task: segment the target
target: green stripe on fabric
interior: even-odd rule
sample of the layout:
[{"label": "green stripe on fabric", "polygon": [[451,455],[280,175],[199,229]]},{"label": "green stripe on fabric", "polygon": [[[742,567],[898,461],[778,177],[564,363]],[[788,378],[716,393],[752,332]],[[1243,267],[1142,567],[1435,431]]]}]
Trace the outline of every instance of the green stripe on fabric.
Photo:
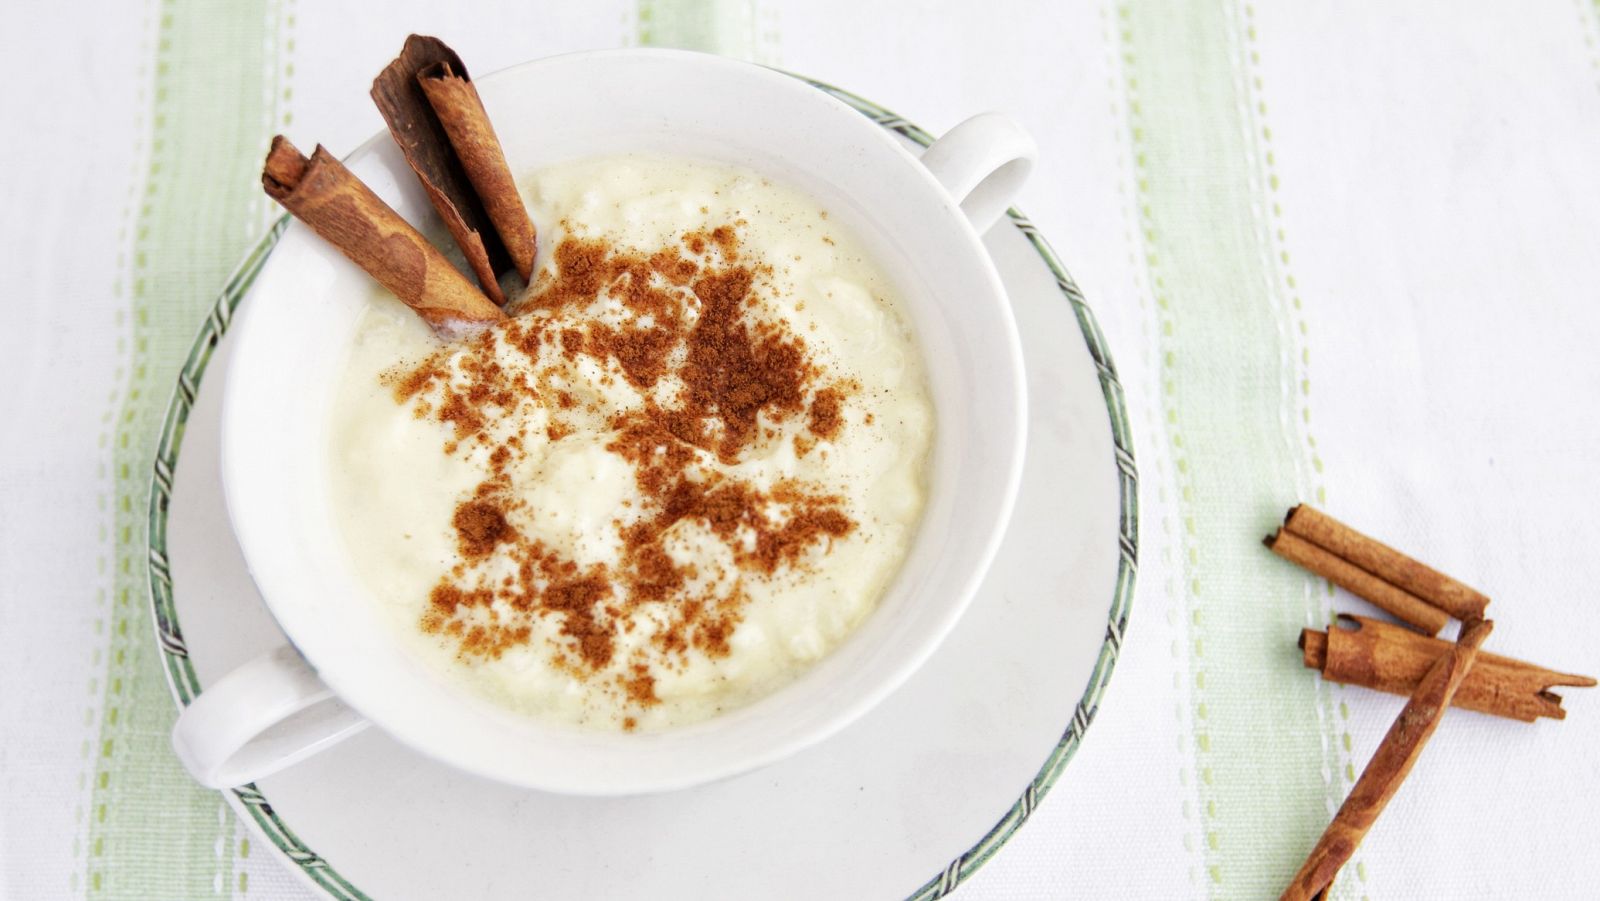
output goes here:
[{"label": "green stripe on fabric", "polygon": [[99,726],[106,692],[102,683],[106,654],[113,560],[117,547],[112,534],[115,484],[111,460],[125,388],[129,350],[127,335],[121,332],[125,323],[133,225],[139,204],[147,139],[153,62],[151,49],[157,11],[155,3],[147,3],[141,13],[138,65],[134,83],[135,95],[134,146],[117,237],[116,272],[111,289],[118,333],[112,382],[108,389],[96,446],[99,450],[97,508],[106,516],[96,526],[97,553],[94,567],[102,582],[96,587],[95,614],[90,641],[94,642],[88,682],[78,785],[79,800],[75,810],[75,821],[80,828],[73,841],[73,867],[69,883],[72,896],[87,892],[90,861],[88,808],[93,799],[92,780],[97,769],[96,746],[100,733]]},{"label": "green stripe on fabric", "polygon": [[1248,24],[1240,26],[1240,9],[1225,0],[1177,5],[1141,1],[1118,4],[1116,19],[1130,132],[1143,263],[1159,320],[1161,418],[1176,477],[1177,524],[1187,645],[1179,650],[1190,682],[1189,720],[1205,869],[1200,884],[1215,898],[1275,897],[1313,844],[1344,788],[1331,705],[1299,664],[1294,642],[1301,628],[1326,621],[1326,601],[1318,582],[1270,557],[1258,541],[1318,479],[1308,436],[1294,422],[1307,412],[1299,384],[1295,316],[1282,291],[1288,254],[1260,209],[1271,207],[1277,176],[1264,168],[1258,118],[1267,111],[1252,89]]},{"label": "green stripe on fabric", "polygon": [[[1281,196],[1282,181],[1276,159],[1261,60],[1262,49],[1253,5],[1247,2],[1235,9],[1236,57],[1242,60],[1247,81],[1244,108],[1250,124],[1248,132],[1255,162],[1256,192],[1265,199],[1256,207],[1258,223],[1271,234],[1266,256],[1281,322],[1289,323],[1284,343],[1290,352],[1280,358],[1280,368],[1290,401],[1285,406],[1293,413],[1284,432],[1300,448],[1301,498],[1325,506],[1328,502],[1324,466],[1315,438],[1311,404],[1312,393],[1310,341],[1311,335],[1301,291],[1295,273]],[[1314,682],[1326,737],[1325,762],[1333,776],[1327,780],[1330,805],[1337,805],[1353,786],[1357,776],[1354,763],[1354,737],[1350,729],[1350,709],[1345,700],[1346,686],[1319,681]],[[1307,584],[1309,625],[1327,625],[1335,621],[1332,583]],[[1356,879],[1342,879],[1333,892],[1333,897],[1362,897],[1368,872],[1358,852],[1345,872]]]},{"label": "green stripe on fabric", "polygon": [[754,0],[636,0],[637,41],[640,45],[691,50],[713,53],[770,64],[778,62],[770,48],[775,44],[775,34],[772,29],[763,26],[763,19]]},{"label": "green stripe on fabric", "polygon": [[114,564],[99,736],[91,755],[91,795],[87,829],[87,895],[108,898],[199,898],[230,894],[237,882],[233,870],[233,819],[220,794],[200,788],[185,775],[169,749],[168,737],[175,713],[152,634],[147,598],[147,506],[154,445],[168,395],[197,325],[226,276],[262,228],[257,173],[275,117],[279,71],[268,39],[281,7],[272,0],[220,4],[163,2],[158,6],[148,166],[135,197],[133,252],[126,271],[130,289],[128,368],[114,428],[112,457]]},{"label": "green stripe on fabric", "polygon": [[[1173,555],[1180,547],[1174,523],[1174,500],[1176,474],[1166,440],[1166,426],[1160,405],[1152,401],[1160,397],[1161,368],[1154,334],[1160,323],[1144,267],[1139,264],[1144,255],[1143,238],[1136,222],[1141,199],[1135,196],[1131,132],[1123,82],[1124,54],[1119,40],[1115,9],[1108,5],[1098,9],[1102,43],[1107,55],[1107,81],[1108,111],[1118,152],[1116,186],[1122,214],[1124,247],[1133,270],[1134,292],[1138,300],[1139,372],[1143,396],[1153,402],[1141,404],[1143,437],[1138,449],[1143,495],[1139,517],[1143,535],[1157,537],[1140,548],[1146,560],[1159,559],[1160,567],[1147,567],[1144,572],[1146,590],[1155,577],[1159,579],[1164,618],[1173,635],[1187,632],[1179,616],[1185,605],[1179,599],[1185,568]],[[1172,672],[1171,712],[1176,719],[1180,756],[1177,778],[1181,789],[1177,809],[1183,820],[1180,832],[1183,866],[1193,895],[1201,884],[1201,843],[1191,759],[1187,751],[1192,745],[1186,656],[1182,652],[1183,642],[1173,639],[1169,644]],[[1178,848],[1151,849],[1176,867]]]},{"label": "green stripe on fabric", "polygon": [[1583,41],[1588,54],[1590,69],[1596,87],[1600,89],[1600,0],[1573,0],[1579,18]]}]

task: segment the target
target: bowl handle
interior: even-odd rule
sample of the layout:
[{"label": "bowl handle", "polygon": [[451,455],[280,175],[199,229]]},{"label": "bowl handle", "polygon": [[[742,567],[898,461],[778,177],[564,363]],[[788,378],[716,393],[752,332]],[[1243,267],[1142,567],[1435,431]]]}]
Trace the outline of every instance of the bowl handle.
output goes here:
[{"label": "bowl handle", "polygon": [[173,729],[172,744],[179,759],[194,778],[207,787],[222,789],[250,783],[309,757],[365,729],[370,722],[335,697],[295,649],[286,645],[264,654],[239,667],[201,693],[183,711]]},{"label": "bowl handle", "polygon": [[1031,172],[1038,152],[1034,139],[1013,119],[998,113],[982,113],[961,122],[927,148],[920,159],[961,208],[979,234],[983,234],[1000,219]]}]

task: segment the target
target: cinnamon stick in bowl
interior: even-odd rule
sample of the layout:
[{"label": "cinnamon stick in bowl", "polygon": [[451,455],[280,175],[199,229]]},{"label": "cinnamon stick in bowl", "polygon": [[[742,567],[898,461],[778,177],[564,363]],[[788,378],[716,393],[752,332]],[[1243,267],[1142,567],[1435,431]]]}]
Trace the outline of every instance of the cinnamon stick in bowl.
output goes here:
[{"label": "cinnamon stick in bowl", "polygon": [[536,249],[536,232],[507,164],[502,147],[476,89],[465,69],[445,59],[420,69],[417,79],[501,240],[523,280],[531,281]]},{"label": "cinnamon stick in bowl", "polygon": [[516,189],[499,142],[460,56],[437,38],[413,34],[407,38],[400,54],[375,78],[370,93],[392,135],[464,255],[487,296],[499,305],[506,301],[498,279],[501,274],[514,269],[526,281],[531,278],[535,247],[535,229]]},{"label": "cinnamon stick in bowl", "polygon": [[309,159],[281,135],[274,138],[261,178],[265,192],[412,308],[440,334],[450,336],[465,328],[500,320],[506,316],[413,227],[319,144]]}]

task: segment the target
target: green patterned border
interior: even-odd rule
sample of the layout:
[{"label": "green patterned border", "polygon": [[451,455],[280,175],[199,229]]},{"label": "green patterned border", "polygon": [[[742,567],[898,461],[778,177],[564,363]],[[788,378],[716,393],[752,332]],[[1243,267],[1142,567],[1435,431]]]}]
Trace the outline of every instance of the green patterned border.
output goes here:
[{"label": "green patterned border", "polygon": [[[1026,821],[1072,759],[1096,713],[1119,654],[1128,621],[1137,567],[1138,521],[1136,468],[1123,391],[1102,332],[1087,302],[1047,241],[1023,214],[1014,209],[1007,214],[1050,269],[1064,298],[1071,304],[1098,374],[1110,422],[1120,494],[1118,573],[1109,611],[1105,638],[1088,683],[1061,738],[1011,809],[974,845],[912,893],[909,901],[927,901],[944,897],[984,865]],[[158,642],[170,688],[184,707],[202,690],[180,632],[167,553],[167,519],[179,451],[203,374],[234,313],[287,226],[287,217],[280,219],[247,256],[225,286],[201,328],[180,372],[166,413],[153,468],[149,512],[150,598]],[[231,790],[272,844],[327,893],[338,900],[368,898],[297,837],[254,784]],[[876,104],[826,83],[801,79],[852,107],[882,127],[926,146],[934,140],[927,132]]]},{"label": "green patterned border", "polygon": [[[150,598],[156,634],[170,688],[181,705],[186,706],[202,691],[180,631],[166,546],[168,514],[180,447],[199,390],[199,383],[238,306],[250,288],[289,223],[288,216],[280,218],[251,251],[229,279],[200,328],[178,377],[165,417],[153,466],[149,514],[149,558]],[[326,861],[305,845],[277,815],[263,794],[252,784],[231,790],[270,842],[333,898],[366,901],[367,896],[337,873]]]}]

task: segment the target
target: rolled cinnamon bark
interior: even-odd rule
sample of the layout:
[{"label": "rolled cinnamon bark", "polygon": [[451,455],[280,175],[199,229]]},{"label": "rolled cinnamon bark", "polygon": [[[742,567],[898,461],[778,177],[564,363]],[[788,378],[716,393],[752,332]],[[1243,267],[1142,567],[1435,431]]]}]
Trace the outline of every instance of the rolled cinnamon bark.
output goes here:
[{"label": "rolled cinnamon bark", "polygon": [[261,178],[265,192],[412,308],[439,333],[448,336],[472,326],[502,319],[506,316],[415,229],[320,145],[308,159],[281,135],[274,138]]},{"label": "rolled cinnamon bark", "polygon": [[[1326,632],[1304,629],[1300,641],[1305,666],[1320,671],[1324,679],[1408,697],[1413,692],[1435,660],[1451,646],[1449,642],[1421,635],[1401,627],[1364,617],[1341,614],[1340,619],[1355,628],[1331,628]],[[1597,681],[1585,676],[1562,673],[1503,656],[1483,652],[1453,698],[1452,706],[1529,722],[1541,717],[1563,719],[1562,698],[1548,690],[1554,686],[1593,687]]]},{"label": "rolled cinnamon bark", "polygon": [[512,259],[489,217],[445,131],[416,78],[422,69],[440,63],[449,63],[456,72],[465,69],[456,53],[436,38],[412,34],[407,39],[400,54],[375,78],[370,93],[393,137],[468,262],[484,292],[495,304],[504,304],[505,298],[498,281],[499,274],[515,268]]},{"label": "rolled cinnamon bark", "polygon": [[1436,634],[1448,623],[1449,615],[1424,600],[1324,548],[1304,539],[1284,528],[1265,540],[1266,546],[1275,553],[1361,597],[1431,636]]},{"label": "rolled cinnamon bark", "polygon": [[1281,896],[1280,901],[1306,901],[1325,892],[1403,782],[1474,664],[1479,648],[1494,626],[1490,621],[1474,620],[1464,623],[1455,644],[1433,662],[1313,850]]},{"label": "rolled cinnamon bark", "polygon": [[536,232],[507,164],[502,147],[474,85],[465,69],[446,59],[422,68],[416,77],[509,255],[524,281],[531,280],[536,250]]},{"label": "rolled cinnamon bark", "polygon": [[1483,617],[1490,599],[1476,590],[1384,544],[1305,504],[1291,508],[1285,519],[1284,530],[1322,548],[1462,621]]}]

